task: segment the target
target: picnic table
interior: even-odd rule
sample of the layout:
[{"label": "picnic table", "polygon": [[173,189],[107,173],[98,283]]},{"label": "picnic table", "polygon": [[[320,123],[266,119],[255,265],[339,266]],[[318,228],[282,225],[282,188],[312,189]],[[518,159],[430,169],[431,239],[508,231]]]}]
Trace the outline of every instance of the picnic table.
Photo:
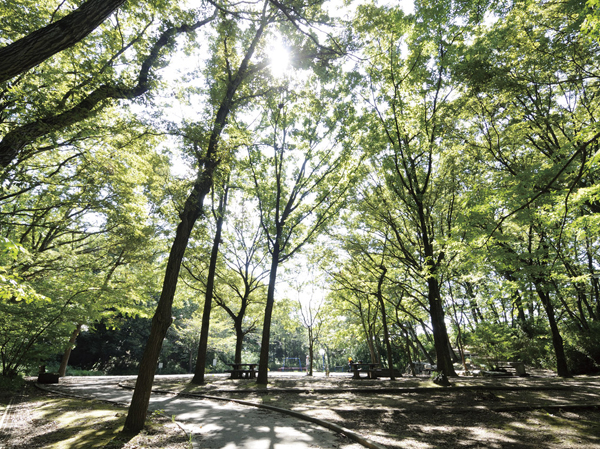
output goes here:
[{"label": "picnic table", "polygon": [[379,365],[379,363],[371,363],[351,362],[350,365],[353,372],[353,379],[361,379],[360,373],[366,368],[367,376],[370,379],[377,379],[377,375],[375,370]]},{"label": "picnic table", "polygon": [[230,377],[232,379],[240,379],[244,378],[249,379],[256,379],[256,371],[257,363],[232,363],[234,364],[227,364],[233,368],[227,371],[231,374]]}]

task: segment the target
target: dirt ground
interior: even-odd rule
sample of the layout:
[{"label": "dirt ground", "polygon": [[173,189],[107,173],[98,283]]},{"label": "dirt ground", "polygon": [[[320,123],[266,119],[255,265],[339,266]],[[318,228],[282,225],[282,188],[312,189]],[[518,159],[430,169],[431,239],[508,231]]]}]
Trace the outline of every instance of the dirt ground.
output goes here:
[{"label": "dirt ground", "polygon": [[[425,378],[416,379],[405,377],[395,380],[353,380],[348,373],[325,377],[272,373],[268,388],[260,387],[250,380],[232,380],[223,375],[207,375],[205,386],[190,385],[190,376],[157,376],[154,388],[271,405],[296,411],[331,422],[360,434],[390,449],[395,448],[600,448],[600,377],[581,377],[562,379],[544,374],[521,378],[460,378],[452,380],[452,386],[446,388],[438,387]],[[147,431],[135,437],[118,434],[127,410],[97,401],[87,401],[59,398],[40,391],[29,385],[22,395],[14,398],[9,413],[0,417],[0,448],[43,448],[62,449],[100,447],[115,449],[159,448],[182,449],[188,447],[185,436],[175,424],[163,417],[153,417]],[[10,397],[0,392],[0,403],[4,412]],[[78,378],[63,378],[60,382],[76,382]]]},{"label": "dirt ground", "polygon": [[161,416],[152,416],[145,431],[137,435],[121,433],[125,417],[126,409],[99,401],[75,399],[54,395],[36,388],[31,381],[23,389],[15,394],[0,390],[0,449],[84,449],[95,448],[118,449],[189,449],[189,442],[184,432],[169,418]]},{"label": "dirt ground", "polygon": [[447,388],[438,387],[426,378],[416,379],[406,377],[395,380],[352,380],[349,375],[325,377],[287,376],[273,376],[267,389],[259,388],[251,381],[208,376],[206,386],[191,386],[188,378],[157,378],[157,388],[267,404],[300,412],[329,421],[358,433],[389,448],[588,448],[600,448],[600,377],[579,377],[564,380],[541,372],[538,376],[498,378],[458,378]]}]

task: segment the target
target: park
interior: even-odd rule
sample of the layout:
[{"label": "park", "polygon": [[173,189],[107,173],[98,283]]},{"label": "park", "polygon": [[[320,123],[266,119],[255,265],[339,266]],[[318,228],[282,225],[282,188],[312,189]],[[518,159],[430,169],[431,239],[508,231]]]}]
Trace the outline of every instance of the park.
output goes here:
[{"label": "park", "polygon": [[[600,99],[600,15],[596,0],[398,0],[249,0],[18,0],[0,4],[0,393],[2,445],[91,447],[93,438],[112,435],[101,443],[121,447],[212,444],[225,447],[234,427],[252,429],[253,440],[285,445],[286,428],[306,445],[396,447],[595,447],[600,363]],[[69,430],[91,440],[76,443],[59,435]],[[67,396],[80,388],[100,395]],[[184,403],[196,413],[176,409]]]}]

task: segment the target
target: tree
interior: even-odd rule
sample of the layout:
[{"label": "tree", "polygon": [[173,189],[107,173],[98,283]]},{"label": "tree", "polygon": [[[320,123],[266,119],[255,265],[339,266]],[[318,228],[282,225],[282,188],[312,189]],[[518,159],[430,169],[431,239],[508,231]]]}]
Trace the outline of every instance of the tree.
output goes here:
[{"label": "tree", "polygon": [[453,163],[456,141],[452,132],[459,117],[460,101],[453,101],[454,86],[448,76],[464,30],[453,21],[459,21],[453,3],[443,7],[424,2],[419,13],[423,21],[415,23],[400,10],[376,9],[365,5],[355,26],[364,33],[365,51],[369,57],[368,76],[362,97],[371,104],[371,134],[364,144],[364,150],[373,156],[374,180],[367,188],[373,190],[364,194],[369,211],[380,223],[379,228],[388,228],[397,260],[411,269],[412,273],[426,285],[428,306],[433,331],[438,369],[448,376],[455,376],[446,325],[442,292],[444,269],[452,255],[448,253],[448,240],[452,236],[458,212],[455,208],[457,194],[460,188]]},{"label": "tree", "polygon": [[[324,90],[317,79],[313,79],[303,90],[285,92],[281,99],[270,99],[266,101],[262,124],[266,133],[264,141],[248,148],[250,165],[259,206],[262,227],[269,246],[271,260],[257,383],[268,384],[269,337],[278,267],[296,253],[308,242],[315,238],[337,211],[350,184],[352,168],[355,163],[349,153],[350,148],[337,146],[333,135],[336,124],[325,115],[326,108],[325,99],[310,95],[308,91],[317,92]],[[274,156],[264,157],[263,146],[271,147]]]},{"label": "tree", "polygon": [[232,222],[227,237],[223,255],[227,268],[219,276],[220,287],[215,293],[216,302],[229,316],[233,322],[236,338],[234,363],[242,363],[242,350],[245,336],[256,331],[258,327],[258,307],[262,304],[261,297],[266,287],[263,281],[269,275],[264,266],[266,255],[262,241],[262,230],[252,215],[253,209],[249,200],[243,202],[239,205],[240,211],[231,214]]},{"label": "tree", "polygon": [[195,374],[191,383],[200,384],[204,383],[204,375],[206,360],[206,355],[209,331],[210,319],[210,315],[214,293],[214,288],[217,266],[217,260],[219,253],[219,248],[222,238],[222,233],[225,216],[229,190],[228,180],[226,181],[219,199],[217,210],[213,209],[213,213],[216,223],[215,235],[211,252],[205,287],[204,310],[203,309],[202,323]]},{"label": "tree", "polygon": [[323,289],[316,285],[318,280],[313,277],[316,274],[311,270],[302,270],[298,267],[291,273],[287,273],[296,280],[292,282],[296,295],[296,309],[301,323],[307,333],[309,363],[307,367],[307,375],[312,377],[314,366],[314,349],[322,334],[323,326],[323,317],[322,311],[325,298]]},{"label": "tree", "polygon": [[260,43],[266,28],[276,17],[268,10],[268,3],[265,3],[261,12],[257,14],[257,22],[246,35],[248,39],[237,69],[232,69],[230,58],[234,56],[228,41],[234,38],[231,20],[224,20],[219,41],[222,45],[223,57],[225,64],[226,82],[219,86],[217,92],[220,98],[214,117],[212,128],[206,141],[206,146],[198,161],[198,174],[180,214],[180,220],[170,252],[165,273],[161,295],[152,322],[151,332],[140,365],[140,369],[125,425],[130,431],[140,431],[144,425],[154,376],[162,343],[172,320],[171,315],[172,305],[182,260],[195,223],[203,212],[205,197],[211,189],[214,175],[220,160],[219,145],[222,133],[227,124],[230,113],[244,101],[244,97],[237,98],[238,90],[254,75],[268,65],[263,62],[254,65],[251,60]]},{"label": "tree", "polygon": [[[20,257],[12,259],[6,268],[12,277],[20,282],[19,293],[13,288],[6,297],[14,319],[3,322],[4,344],[7,352],[5,361],[12,371],[43,363],[52,351],[67,352],[72,346],[67,341],[76,327],[91,324],[115,312],[133,315],[139,313],[141,301],[152,287],[153,265],[160,247],[155,237],[155,222],[146,215],[152,206],[149,198],[158,193],[153,188],[164,183],[161,172],[166,167],[166,160],[140,146],[138,141],[122,142],[139,131],[132,126],[129,136],[125,131],[111,139],[106,137],[102,148],[89,148],[90,142],[85,140],[73,144],[65,153],[70,153],[65,161],[50,153],[37,160],[37,164],[6,173],[0,200],[0,231],[14,241],[19,242]],[[116,146],[124,150],[110,157]],[[87,151],[87,158],[78,157]],[[27,317],[32,312],[36,318]],[[24,345],[23,335],[28,335]]]},{"label": "tree", "polygon": [[88,0],[74,11],[61,19],[35,31],[20,39],[0,49],[0,58],[3,62],[0,72],[0,84],[32,68],[57,53],[78,43],[94,30],[121,6],[125,3],[125,0]]},{"label": "tree", "polygon": [[[575,323],[579,321],[561,292],[570,282],[565,283],[564,270],[574,274],[579,270],[572,270],[578,257],[576,240],[568,240],[570,223],[576,221],[575,217],[589,215],[598,211],[597,197],[588,189],[598,182],[592,171],[599,137],[596,114],[597,94],[595,85],[588,83],[588,73],[597,66],[596,44],[581,38],[580,29],[585,4],[576,1],[567,3],[531,4],[523,9],[513,9],[467,50],[463,64],[457,66],[457,74],[465,79],[472,117],[469,144],[494,172],[483,184],[494,183],[481,191],[490,207],[481,207],[476,226],[486,235],[500,272],[521,281],[521,290],[533,287],[545,312],[554,348],[558,373],[562,376],[570,375],[558,318],[563,310]],[[585,303],[580,277],[574,275],[572,284],[581,304]],[[506,43],[493,52],[487,51],[492,42]],[[478,221],[485,216],[489,222]],[[514,53],[518,47],[519,57]]]},{"label": "tree", "polygon": [[[190,34],[213,20],[217,12],[210,16],[202,18],[190,24],[184,23],[179,26],[165,24],[158,38],[148,43],[149,51],[145,48],[137,55],[138,60],[129,61],[127,70],[117,75],[115,66],[125,52],[138,46],[150,24],[146,25],[142,31],[130,37],[128,42],[124,41],[123,33],[118,26],[116,31],[97,42],[96,46],[106,53],[115,52],[112,54],[98,56],[99,61],[90,61],[89,73],[79,73],[78,68],[73,75],[66,77],[63,66],[58,62],[49,75],[45,76],[42,80],[25,78],[21,83],[20,89],[6,87],[3,101],[0,105],[0,110],[12,118],[11,123],[4,125],[3,136],[0,142],[0,165],[6,168],[42,151],[54,150],[57,145],[53,142],[55,133],[71,129],[76,125],[89,125],[88,119],[93,118],[108,104],[117,100],[131,100],[139,97],[148,92],[155,84],[153,71],[162,63],[161,59],[165,49],[172,46],[177,36],[183,34]],[[54,91],[44,97],[40,91],[40,84],[48,83],[54,85]],[[176,10],[173,20],[180,20],[178,16],[182,15],[187,19],[189,15],[181,14]],[[65,56],[67,65],[75,64]],[[134,67],[137,62],[140,66],[136,73]],[[96,125],[92,123],[92,129],[97,129]],[[70,57],[77,59],[77,53]],[[33,105],[31,96],[36,99]]]}]

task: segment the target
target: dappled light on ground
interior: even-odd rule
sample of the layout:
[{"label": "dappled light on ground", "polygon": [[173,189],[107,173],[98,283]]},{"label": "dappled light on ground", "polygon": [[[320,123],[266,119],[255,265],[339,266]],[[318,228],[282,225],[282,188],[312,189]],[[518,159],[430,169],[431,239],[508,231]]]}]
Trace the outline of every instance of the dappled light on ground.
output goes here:
[{"label": "dappled light on ground", "polygon": [[[510,377],[501,379],[465,378],[452,379],[453,387],[441,388],[431,383],[428,378],[415,378],[405,377],[392,382],[388,380],[352,380],[348,374],[309,377],[299,374],[273,375],[267,388],[257,388],[254,382],[245,380],[231,380],[222,375],[211,376],[203,386],[188,385],[189,378],[157,378],[157,386],[212,396],[237,399],[289,409],[342,426],[390,448],[416,449],[431,448],[496,448],[500,449],[535,448],[561,449],[566,448],[600,448],[600,408],[593,409],[592,404],[600,405],[600,377],[579,377],[572,379],[562,379],[554,376]],[[585,405],[590,405],[589,409],[580,409]]]}]

